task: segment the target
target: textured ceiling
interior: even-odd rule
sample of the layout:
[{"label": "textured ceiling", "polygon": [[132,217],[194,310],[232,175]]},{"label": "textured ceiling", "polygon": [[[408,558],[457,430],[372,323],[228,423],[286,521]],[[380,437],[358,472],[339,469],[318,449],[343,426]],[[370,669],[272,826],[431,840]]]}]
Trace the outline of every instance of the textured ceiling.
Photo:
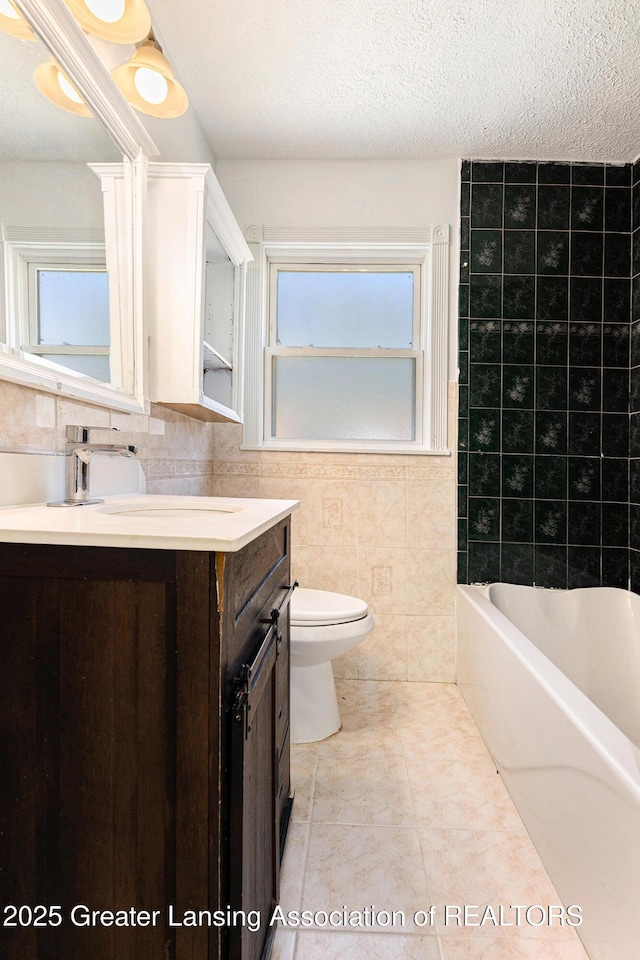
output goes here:
[{"label": "textured ceiling", "polygon": [[149,0],[155,26],[178,75],[187,89],[215,155],[222,159],[363,159],[455,157],[629,161],[640,154],[640,17],[636,0],[291,0]]}]

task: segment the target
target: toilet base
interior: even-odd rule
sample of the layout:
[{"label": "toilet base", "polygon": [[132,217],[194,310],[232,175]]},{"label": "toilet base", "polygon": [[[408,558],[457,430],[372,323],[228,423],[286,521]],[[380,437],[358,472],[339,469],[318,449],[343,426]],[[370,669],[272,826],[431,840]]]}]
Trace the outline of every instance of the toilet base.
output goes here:
[{"label": "toilet base", "polygon": [[325,739],[338,731],[341,725],[333,672],[331,660],[316,666],[291,666],[291,743],[296,744],[313,742]]}]

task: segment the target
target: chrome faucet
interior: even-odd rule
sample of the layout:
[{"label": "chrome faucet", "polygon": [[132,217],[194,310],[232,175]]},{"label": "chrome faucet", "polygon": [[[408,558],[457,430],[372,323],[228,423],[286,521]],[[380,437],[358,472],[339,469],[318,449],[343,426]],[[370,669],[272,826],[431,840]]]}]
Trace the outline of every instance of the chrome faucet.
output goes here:
[{"label": "chrome faucet", "polygon": [[65,499],[47,504],[49,506],[77,506],[104,502],[100,499],[89,497],[90,464],[95,453],[112,457],[116,456],[133,457],[137,452],[137,446],[131,445],[89,442],[90,433],[95,430],[118,430],[118,428],[98,427],[88,427],[67,425],[65,452],[66,462]]}]

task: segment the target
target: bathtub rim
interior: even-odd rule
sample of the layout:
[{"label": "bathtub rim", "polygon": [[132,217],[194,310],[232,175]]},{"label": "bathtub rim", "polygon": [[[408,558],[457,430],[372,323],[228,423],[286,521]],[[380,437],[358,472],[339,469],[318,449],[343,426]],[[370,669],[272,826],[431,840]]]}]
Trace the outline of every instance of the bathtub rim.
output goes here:
[{"label": "bathtub rim", "polygon": [[[489,588],[499,581],[484,584],[457,584],[457,607],[461,595],[482,619],[497,628],[503,641],[519,662],[529,669],[546,693],[563,713],[579,726],[588,742],[604,760],[612,765],[636,800],[640,805],[640,749],[520,630],[492,602],[489,595]],[[597,587],[577,588],[584,590],[602,589]],[[459,624],[460,612],[457,608],[457,620]],[[532,590],[547,589],[530,586]],[[613,591],[621,588],[607,588]]]}]

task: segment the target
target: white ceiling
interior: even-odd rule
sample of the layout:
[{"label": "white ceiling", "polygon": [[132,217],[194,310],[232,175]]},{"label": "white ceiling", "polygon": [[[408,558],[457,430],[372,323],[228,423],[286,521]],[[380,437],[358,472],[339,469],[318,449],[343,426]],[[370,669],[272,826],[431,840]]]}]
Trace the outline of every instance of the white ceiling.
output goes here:
[{"label": "white ceiling", "polygon": [[216,157],[223,159],[359,159],[472,157],[484,158],[628,161],[640,155],[640,18],[637,0],[231,0],[148,0],[156,29],[177,74],[186,87]]}]

